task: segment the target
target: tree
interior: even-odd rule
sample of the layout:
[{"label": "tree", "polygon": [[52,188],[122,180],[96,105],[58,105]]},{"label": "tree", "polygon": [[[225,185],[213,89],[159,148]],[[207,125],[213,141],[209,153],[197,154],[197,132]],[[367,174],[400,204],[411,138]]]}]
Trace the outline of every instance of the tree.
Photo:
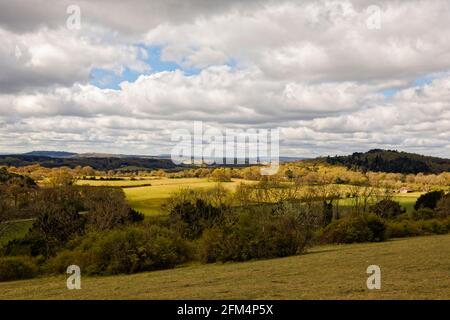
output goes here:
[{"label": "tree", "polygon": [[37,208],[39,212],[31,230],[31,233],[44,240],[45,246],[45,255],[48,256],[52,254],[55,249],[64,244],[75,234],[82,234],[84,227],[84,217],[80,215],[75,207],[70,205],[65,205],[61,203],[50,203],[40,202]]},{"label": "tree", "polygon": [[382,200],[370,207],[370,211],[374,213],[378,216],[382,218],[394,218],[404,213],[405,213],[405,209],[397,202],[392,200],[387,199],[383,199],[385,200]]},{"label": "tree", "polygon": [[60,187],[69,186],[73,184],[75,180],[74,176],[70,173],[69,169],[65,168],[59,168],[53,170],[49,177],[49,182],[52,187]]},{"label": "tree", "polygon": [[435,191],[429,192],[420,196],[417,200],[415,204],[414,209],[417,210],[421,208],[426,208],[435,209],[439,200],[444,196],[444,192],[442,190],[438,191]]},{"label": "tree", "polygon": [[112,229],[117,226],[122,225],[134,219],[135,212],[133,212],[126,201],[124,193],[121,189],[103,188],[90,188],[88,192],[86,192],[84,204],[86,211],[87,224],[86,226],[88,230],[102,231]]},{"label": "tree", "polygon": [[437,212],[437,216],[443,218],[449,217],[450,215],[450,193],[445,195],[438,201],[435,211]]},{"label": "tree", "polygon": [[214,181],[223,182],[230,182],[231,180],[231,170],[227,168],[218,168],[214,170],[211,176],[211,177]]}]

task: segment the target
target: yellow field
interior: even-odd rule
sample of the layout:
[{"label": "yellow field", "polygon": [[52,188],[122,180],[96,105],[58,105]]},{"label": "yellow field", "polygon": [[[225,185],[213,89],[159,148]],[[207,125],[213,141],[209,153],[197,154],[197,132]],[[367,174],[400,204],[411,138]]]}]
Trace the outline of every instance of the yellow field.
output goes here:
[{"label": "yellow field", "polygon": [[[0,299],[450,299],[450,257],[448,249],[450,245],[450,235],[442,235],[401,239],[380,243],[322,246],[314,248],[308,254],[285,258],[238,263],[203,265],[193,265],[170,270],[106,277],[82,277],[81,290],[67,290],[65,275],[30,280],[0,283]],[[367,275],[366,270],[372,263],[381,267],[381,290],[368,290],[366,286]]]},{"label": "yellow field", "polygon": [[[91,180],[78,180],[77,185],[103,186],[122,187],[131,206],[135,209],[147,215],[161,214],[161,204],[175,192],[183,188],[211,188],[217,185],[217,183],[206,178],[181,178],[177,179],[159,178],[148,178],[141,180],[127,180],[113,181]],[[399,202],[410,213],[417,199],[423,193],[416,192],[405,194],[398,194],[394,196],[394,200]],[[256,183],[253,181],[243,180],[234,178],[232,182],[222,183],[223,187],[234,189],[239,183]],[[352,199],[342,199],[340,204],[344,206],[351,203]],[[342,185],[336,185],[345,192],[348,186]]]},{"label": "yellow field", "polygon": [[[217,182],[211,181],[206,178],[182,178],[176,179],[161,178],[157,179],[136,180],[132,181],[128,180],[118,181],[101,181],[81,180],[76,183],[80,185],[105,186],[126,187],[123,189],[130,204],[133,208],[147,215],[153,215],[161,213],[161,204],[175,192],[183,188],[205,188],[203,189],[211,188],[217,185]],[[226,188],[233,189],[242,182],[249,182],[245,180],[233,179],[234,180],[231,182],[220,183]],[[151,184],[151,186],[147,186],[139,187],[139,185],[144,185],[147,184]]]}]

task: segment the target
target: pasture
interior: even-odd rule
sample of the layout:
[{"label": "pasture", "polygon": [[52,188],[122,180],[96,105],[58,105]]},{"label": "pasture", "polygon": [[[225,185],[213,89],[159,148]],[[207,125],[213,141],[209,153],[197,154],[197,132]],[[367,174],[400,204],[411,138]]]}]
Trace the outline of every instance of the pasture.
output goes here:
[{"label": "pasture", "polygon": [[[447,250],[450,246],[450,235],[433,236],[398,239],[380,243],[371,243],[344,245],[331,245],[314,247],[307,254],[284,258],[237,263],[198,265],[190,265],[174,269],[136,274],[105,277],[82,277],[81,290],[67,290],[65,275],[10,282],[0,283],[0,299],[450,299],[450,279],[449,275],[450,257]],[[381,267],[381,290],[369,290],[366,286],[367,275],[366,270],[368,266],[374,264]]]},{"label": "pasture", "polygon": [[[146,178],[141,180],[121,180],[117,181],[99,180],[78,180],[76,184],[80,185],[122,187],[130,204],[133,208],[147,215],[156,215],[161,213],[161,205],[175,192],[183,188],[206,189],[216,186],[218,183],[206,178],[179,178],[175,179],[163,178]],[[413,211],[413,207],[417,199],[422,193],[418,192],[403,194],[396,194],[392,199],[398,201],[406,210],[409,213]],[[238,179],[232,179],[232,182],[222,182],[221,185],[232,190],[241,183],[256,183],[253,181]],[[345,207],[351,205],[352,199],[347,198],[340,201],[340,205]],[[343,194],[348,190],[348,186],[342,185],[335,185]]]},{"label": "pasture", "polygon": [[[205,178],[180,178],[176,179],[161,178],[157,179],[133,180],[110,181],[90,180],[81,180],[76,183],[81,185],[122,187],[131,206],[136,210],[148,215],[156,215],[161,213],[161,204],[175,192],[183,188],[206,189],[216,186],[218,183]],[[226,188],[233,189],[241,183],[252,183],[246,180],[234,179],[230,182],[223,182],[220,184]],[[151,186],[146,185],[151,183]]]}]

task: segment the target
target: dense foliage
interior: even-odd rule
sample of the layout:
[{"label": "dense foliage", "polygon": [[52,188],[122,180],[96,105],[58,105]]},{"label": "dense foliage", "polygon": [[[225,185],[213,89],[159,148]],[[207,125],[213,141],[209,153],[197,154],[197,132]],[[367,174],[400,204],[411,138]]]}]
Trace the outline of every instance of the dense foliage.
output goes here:
[{"label": "dense foliage", "polygon": [[[208,263],[273,258],[300,254],[316,242],[327,243],[379,242],[394,237],[445,233],[450,231],[450,194],[441,191],[428,193],[418,199],[414,211],[406,213],[403,207],[392,199],[391,189],[379,187],[379,178],[388,179],[393,177],[373,174],[351,173],[340,167],[317,167],[300,166],[284,168],[279,175],[270,179],[262,178],[258,182],[241,184],[233,191],[219,184],[213,189],[184,189],[173,194],[162,207],[168,215],[144,220],[142,214],[130,208],[120,188],[76,186],[70,171],[64,168],[52,169],[45,187],[39,187],[34,183],[27,183],[28,178],[0,170],[0,176],[6,177],[0,185],[0,234],[17,219],[26,218],[33,222],[26,236],[8,242],[0,250],[0,281],[26,278],[45,273],[62,273],[71,264],[79,265],[85,274],[106,275],[172,268],[190,262]],[[212,172],[214,180],[226,181],[237,172],[228,168],[210,171],[201,169],[192,172]],[[253,174],[253,168],[244,168],[243,172]],[[82,173],[93,168],[77,168]],[[342,185],[350,180],[356,183]]]},{"label": "dense foliage", "polygon": [[429,192],[420,196],[417,200],[414,207],[415,210],[420,210],[418,209],[424,208],[435,209],[437,205],[439,200],[444,196],[444,192],[441,190],[437,191],[435,191]]},{"label": "dense foliage", "polygon": [[0,155],[0,165],[20,167],[37,164],[47,168],[57,168],[65,166],[70,168],[74,168],[78,166],[88,166],[98,170],[106,170],[117,169],[127,167],[133,167],[139,169],[172,169],[178,167],[169,159],[159,159],[149,158],[129,157],[125,158],[113,157],[76,157],[66,158],[42,156],[30,155]]},{"label": "dense foliage", "polygon": [[340,164],[352,169],[367,171],[401,173],[410,173],[414,174],[421,173],[438,173],[450,171],[450,160],[441,158],[425,156],[411,153],[401,152],[390,150],[383,150],[375,149],[365,153],[354,153],[348,156],[339,156],[326,158],[326,161],[331,164]]}]

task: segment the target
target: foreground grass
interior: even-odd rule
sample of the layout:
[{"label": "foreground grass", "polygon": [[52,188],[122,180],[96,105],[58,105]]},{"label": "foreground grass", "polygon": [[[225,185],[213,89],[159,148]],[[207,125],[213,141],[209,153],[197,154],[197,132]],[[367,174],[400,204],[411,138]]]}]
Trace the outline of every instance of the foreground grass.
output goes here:
[{"label": "foreground grass", "polygon": [[[205,265],[196,265],[169,270],[129,275],[105,277],[82,277],[82,290],[66,290],[66,278],[61,276],[5,283],[0,283],[0,299],[450,299],[450,235],[403,239],[380,243],[326,246],[315,248],[305,255],[278,259],[240,263]],[[381,266],[382,290],[368,290],[366,286],[367,275],[366,268],[373,264]]]}]

